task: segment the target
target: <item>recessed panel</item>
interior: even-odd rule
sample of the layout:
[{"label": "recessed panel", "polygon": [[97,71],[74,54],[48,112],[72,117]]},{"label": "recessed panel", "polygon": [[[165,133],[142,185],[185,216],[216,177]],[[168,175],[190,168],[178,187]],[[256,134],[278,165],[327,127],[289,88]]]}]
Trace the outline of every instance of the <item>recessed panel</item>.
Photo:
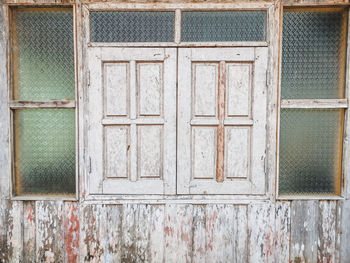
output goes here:
[{"label": "recessed panel", "polygon": [[225,178],[229,179],[232,178],[247,178],[249,174],[250,168],[250,127],[226,127],[225,132]]},{"label": "recessed panel", "polygon": [[130,149],[129,136],[129,126],[105,126],[105,165],[106,177],[124,178],[128,178],[129,168],[128,170],[129,164],[129,153]]},{"label": "recessed panel", "polygon": [[218,64],[194,63],[192,67],[193,69],[193,94],[194,116],[197,117],[215,117],[217,113],[217,99],[218,77]]},{"label": "recessed panel", "polygon": [[216,171],[217,141],[217,127],[197,127],[192,127],[192,175],[193,179],[216,179]]},{"label": "recessed panel", "polygon": [[163,63],[140,63],[137,65],[138,77],[138,88],[139,116],[160,116],[162,111],[162,107],[163,75]]},{"label": "recessed panel", "polygon": [[226,100],[226,109],[228,117],[241,116],[250,116],[250,103],[251,85],[252,79],[251,64],[233,64],[227,63],[227,77]]},{"label": "recessed panel", "polygon": [[162,174],[163,160],[163,126],[159,125],[142,125],[138,127],[138,168],[139,178],[161,178]]},{"label": "recessed panel", "polygon": [[105,106],[107,116],[128,116],[128,112],[129,84],[129,63],[104,63],[104,84],[106,105]]}]

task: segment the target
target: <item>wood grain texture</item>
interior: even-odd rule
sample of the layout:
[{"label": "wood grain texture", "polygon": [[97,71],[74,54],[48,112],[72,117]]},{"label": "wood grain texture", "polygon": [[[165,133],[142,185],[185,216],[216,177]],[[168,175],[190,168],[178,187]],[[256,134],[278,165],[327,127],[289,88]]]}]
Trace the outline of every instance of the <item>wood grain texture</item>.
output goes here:
[{"label": "wood grain texture", "polygon": [[165,262],[191,262],[192,254],[192,235],[193,205],[179,205],[167,204],[165,208],[165,225],[164,229],[165,235]]},{"label": "wood grain texture", "polygon": [[35,201],[25,201],[27,202],[23,202],[23,252],[24,262],[35,262],[36,258],[36,220],[35,205]]},{"label": "wood grain texture", "polygon": [[338,224],[337,215],[338,217],[337,210],[337,202],[331,201],[319,201],[319,209],[318,232],[317,255],[317,262],[335,262],[337,253],[336,246],[338,233],[337,228],[338,230],[337,222]]},{"label": "wood grain texture", "polygon": [[35,215],[36,213],[36,262],[64,262],[64,240],[63,205],[63,201],[37,201]]},{"label": "wood grain texture", "polygon": [[317,262],[317,252],[318,232],[318,228],[319,212],[318,201],[293,201],[291,204],[291,226],[290,249],[290,258],[291,262]]},{"label": "wood grain texture", "polygon": [[341,223],[340,227],[338,231],[339,231],[341,237],[340,240],[340,246],[339,250],[340,254],[340,258],[339,262],[348,262],[346,261],[350,259],[350,251],[349,247],[350,241],[350,229],[349,225],[350,211],[350,200],[349,199],[339,202],[341,207]]},{"label": "wood grain texture", "polygon": [[275,209],[275,231],[274,250],[274,254],[275,262],[289,262],[290,240],[290,202],[277,202]]},{"label": "wood grain texture", "polygon": [[269,203],[255,204],[250,204],[248,207],[248,251],[248,262],[274,262],[274,231],[275,213],[274,204]]},{"label": "wood grain texture", "polygon": [[64,202],[64,238],[65,250],[64,248],[65,254],[65,262],[73,262],[71,263],[79,262],[79,243],[80,235],[79,230],[80,226],[79,209],[79,204],[76,202]]},{"label": "wood grain texture", "polygon": [[12,201],[9,209],[9,213],[8,226],[9,224],[7,241],[8,243],[8,254],[9,262],[19,262],[23,261],[23,238],[22,231],[23,209],[23,201]]}]

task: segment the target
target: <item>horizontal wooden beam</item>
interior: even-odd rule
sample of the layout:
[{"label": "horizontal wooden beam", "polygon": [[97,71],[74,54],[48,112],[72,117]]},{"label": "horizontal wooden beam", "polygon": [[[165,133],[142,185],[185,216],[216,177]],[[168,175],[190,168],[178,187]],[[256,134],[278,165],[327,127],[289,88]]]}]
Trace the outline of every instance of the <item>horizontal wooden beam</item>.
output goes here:
[{"label": "horizontal wooden beam", "polygon": [[45,108],[75,108],[76,104],[75,100],[62,100],[42,101],[26,101],[16,100],[10,102],[9,105],[11,109],[26,109]]},{"label": "horizontal wooden beam", "polygon": [[123,117],[117,118],[119,117],[107,117],[102,120],[102,125],[129,125],[133,124],[140,125],[162,125],[165,123],[164,119],[158,118],[148,118],[144,117],[141,119],[131,119],[133,120],[123,118]]},{"label": "horizontal wooden beam", "polygon": [[348,100],[346,99],[303,99],[291,100],[287,100],[283,99],[285,100],[281,100],[281,108],[303,108],[307,109],[308,108],[312,109],[313,108],[317,109],[328,108],[348,108]]}]

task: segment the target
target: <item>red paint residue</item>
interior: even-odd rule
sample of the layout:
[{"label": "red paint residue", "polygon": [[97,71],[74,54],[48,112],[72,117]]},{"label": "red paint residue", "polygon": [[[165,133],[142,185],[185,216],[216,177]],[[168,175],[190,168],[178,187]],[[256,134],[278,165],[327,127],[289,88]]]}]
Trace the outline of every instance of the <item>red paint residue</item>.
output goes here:
[{"label": "red paint residue", "polygon": [[70,263],[78,262],[79,242],[79,219],[78,204],[74,204],[70,205],[70,210],[65,221],[65,248],[67,252],[67,261]]},{"label": "red paint residue", "polygon": [[33,221],[33,211],[32,206],[30,206],[28,212],[27,218],[30,223],[34,222]]}]

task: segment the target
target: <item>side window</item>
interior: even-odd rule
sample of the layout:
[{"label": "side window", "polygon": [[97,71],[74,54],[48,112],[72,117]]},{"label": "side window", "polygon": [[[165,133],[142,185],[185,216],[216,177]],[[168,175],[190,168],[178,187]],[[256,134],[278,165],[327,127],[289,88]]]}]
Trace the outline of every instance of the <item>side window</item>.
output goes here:
[{"label": "side window", "polygon": [[12,26],[11,33],[11,63],[12,79],[10,105],[12,120],[12,132],[13,196],[49,195],[74,197],[76,190],[76,159],[75,136],[75,83],[74,50],[73,15],[72,8],[30,8],[18,7],[11,10],[11,22]]},{"label": "side window", "polygon": [[283,28],[281,90],[280,130],[279,143],[279,195],[341,195],[342,153],[342,144],[344,112],[348,107],[344,89],[345,73],[347,9],[338,8],[325,10],[319,9],[285,9],[283,16]]}]

